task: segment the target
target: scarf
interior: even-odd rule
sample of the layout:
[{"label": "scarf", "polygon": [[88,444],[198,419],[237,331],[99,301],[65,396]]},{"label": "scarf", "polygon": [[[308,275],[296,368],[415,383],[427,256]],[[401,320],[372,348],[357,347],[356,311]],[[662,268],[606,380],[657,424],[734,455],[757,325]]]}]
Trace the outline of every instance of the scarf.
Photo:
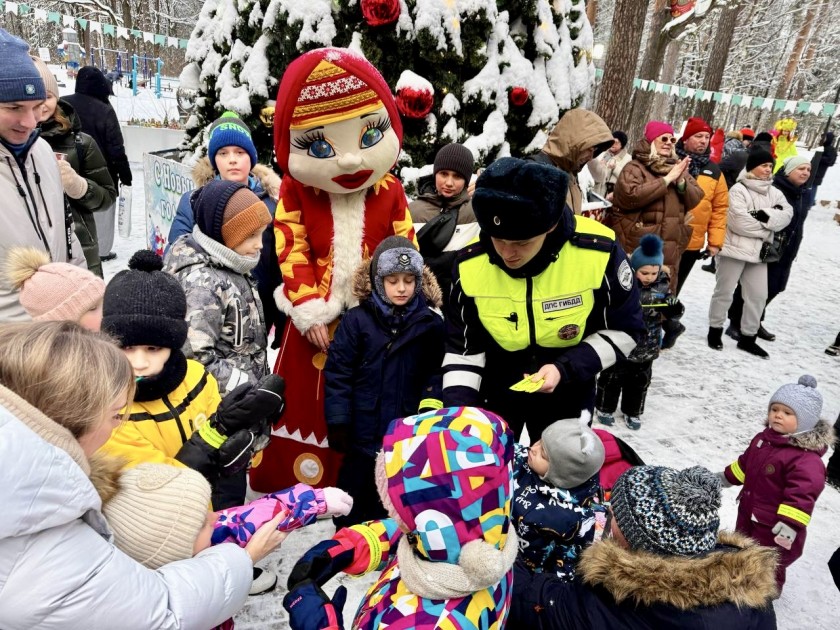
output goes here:
[{"label": "scarf", "polygon": [[398,564],[401,578],[410,592],[420,597],[433,600],[462,598],[492,587],[500,582],[514,565],[518,553],[519,545],[515,531],[512,527],[508,532],[504,549],[499,550],[482,540],[474,540],[464,545],[457,564],[428,561],[419,556],[412,546],[408,536],[401,536],[397,551]]},{"label": "scarf", "polygon": [[681,141],[677,145],[675,151],[680,158],[690,157],[691,161],[688,168],[689,174],[696,179],[700,171],[707,166],[710,160],[710,150],[708,149],[702,154],[689,153],[685,151]]},{"label": "scarf", "polygon": [[243,275],[253,270],[259,262],[259,256],[251,257],[241,255],[201,232],[197,224],[193,228],[193,238],[210,257],[213,262],[221,266]]},{"label": "scarf", "polygon": [[139,380],[136,384],[135,402],[147,402],[161,399],[173,391],[184,381],[187,371],[187,360],[181,349],[173,349],[169,358],[164,365],[162,370],[159,374]]}]

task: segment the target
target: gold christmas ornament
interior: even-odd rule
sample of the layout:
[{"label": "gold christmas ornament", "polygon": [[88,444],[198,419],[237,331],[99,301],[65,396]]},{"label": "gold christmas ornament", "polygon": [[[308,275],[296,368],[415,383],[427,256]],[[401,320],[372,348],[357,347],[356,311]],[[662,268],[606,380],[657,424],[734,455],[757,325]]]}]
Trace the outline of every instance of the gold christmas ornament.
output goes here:
[{"label": "gold christmas ornament", "polygon": [[267,127],[272,127],[274,123],[274,117],[275,109],[274,105],[270,105],[265,107],[260,110],[260,119],[263,125]]}]

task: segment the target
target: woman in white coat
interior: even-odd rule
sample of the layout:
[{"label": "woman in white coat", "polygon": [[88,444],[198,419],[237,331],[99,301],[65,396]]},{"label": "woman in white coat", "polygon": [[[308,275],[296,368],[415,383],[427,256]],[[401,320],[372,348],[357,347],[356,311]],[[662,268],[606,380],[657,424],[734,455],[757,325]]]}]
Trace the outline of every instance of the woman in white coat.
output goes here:
[{"label": "woman in white coat", "polygon": [[729,206],[724,244],[717,258],[716,286],[710,303],[708,343],[711,348],[722,351],[723,328],[735,289],[740,281],[744,304],[741,326],[741,336],[736,347],[763,358],[769,358],[767,352],[756,343],[756,337],[767,298],[767,264],[762,261],[762,249],[766,243],[771,243],[775,233],[785,228],[792,220],[793,210],[782,192],[772,185],[772,172],[774,161],[771,154],[762,147],[755,147],[750,152],[745,169],[729,192]]},{"label": "woman in white coat", "polygon": [[253,563],[275,548],[284,535],[259,529],[257,545],[244,550],[233,544],[221,544],[199,553],[196,557],[151,571],[113,547],[111,533],[100,511],[101,503],[89,476],[97,474],[97,458],[90,456],[107,440],[114,426],[123,420],[121,410],[131,402],[134,388],[132,368],[121,351],[112,343],[69,322],[0,324],[0,503],[4,514],[0,522],[0,628],[9,629],[183,629],[208,630],[232,616],[245,603],[251,583]]}]

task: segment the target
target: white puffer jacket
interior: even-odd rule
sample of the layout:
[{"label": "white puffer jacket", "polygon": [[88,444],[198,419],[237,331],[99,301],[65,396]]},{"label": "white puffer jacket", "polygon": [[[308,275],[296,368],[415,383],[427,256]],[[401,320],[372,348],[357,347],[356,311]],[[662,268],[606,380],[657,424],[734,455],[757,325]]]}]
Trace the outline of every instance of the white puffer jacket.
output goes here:
[{"label": "white puffer jacket", "polygon": [[0,523],[0,626],[3,630],[66,629],[181,629],[208,630],[232,616],[245,603],[252,580],[252,564],[247,552],[233,544],[222,544],[204,551],[191,559],[173,563],[153,572],[113,547],[110,529],[100,511],[101,502],[88,476],[89,464],[80,446],[70,433],[9,390],[0,385],[0,505],[4,511]]},{"label": "white puffer jacket", "polygon": [[[791,221],[794,211],[781,191],[774,187],[772,180],[762,180],[749,178],[746,171],[742,171],[735,185],[729,190],[729,205],[724,243],[720,255],[752,263],[760,263],[760,253],[763,243],[772,241],[774,233],[784,229]],[[765,223],[761,223],[748,213],[763,209],[771,218]],[[781,210],[773,207],[780,206]]]}]

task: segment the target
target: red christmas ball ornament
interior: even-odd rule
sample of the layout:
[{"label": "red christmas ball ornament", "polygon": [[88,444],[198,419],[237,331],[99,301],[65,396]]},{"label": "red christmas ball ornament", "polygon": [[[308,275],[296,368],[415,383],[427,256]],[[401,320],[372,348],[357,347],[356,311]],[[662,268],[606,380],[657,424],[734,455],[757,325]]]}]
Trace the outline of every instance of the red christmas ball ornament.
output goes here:
[{"label": "red christmas ball ornament", "polygon": [[372,27],[376,27],[390,24],[396,21],[400,14],[400,9],[399,0],[361,0],[360,4],[363,16],[368,25]]},{"label": "red christmas ball ornament", "polygon": [[518,107],[526,104],[528,100],[530,95],[527,89],[523,87],[515,87],[511,89],[509,97],[512,104]]}]

